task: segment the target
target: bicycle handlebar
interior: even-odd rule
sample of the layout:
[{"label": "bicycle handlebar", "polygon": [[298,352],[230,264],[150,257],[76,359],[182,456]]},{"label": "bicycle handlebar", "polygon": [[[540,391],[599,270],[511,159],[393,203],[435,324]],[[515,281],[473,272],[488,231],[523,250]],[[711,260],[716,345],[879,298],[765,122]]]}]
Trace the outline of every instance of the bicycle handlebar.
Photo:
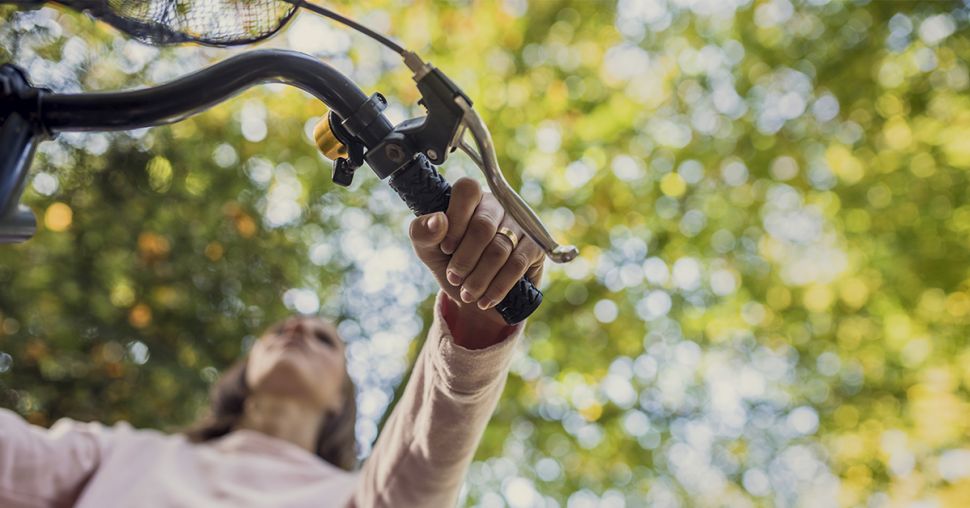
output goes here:
[{"label": "bicycle handlebar", "polygon": [[[368,103],[368,98],[355,83],[332,67],[301,53],[284,50],[259,50],[241,54],[171,82],[155,87],[131,91],[71,94],[56,94],[34,89],[30,99],[9,107],[11,113],[5,117],[0,113],[5,125],[15,118],[29,119],[35,124],[31,147],[46,134],[68,131],[98,131],[125,130],[173,123],[203,111],[256,84],[278,82],[298,87],[320,99],[341,119],[350,118]],[[451,194],[450,186],[422,153],[416,152],[405,158],[405,162],[389,170],[374,159],[370,163],[380,177],[390,176],[389,183],[416,215],[446,210]],[[542,293],[524,276],[495,308],[507,323],[515,324],[529,316],[541,303]],[[378,112],[352,134],[368,150],[379,145],[395,129],[382,113]],[[26,171],[26,163],[18,167],[0,167],[0,174],[6,180],[18,182],[19,187],[7,196],[0,196],[0,203],[19,199]],[[30,154],[23,154],[18,160],[29,162]],[[13,96],[0,94],[5,100],[4,109],[11,105],[5,101]],[[19,240],[10,235],[7,240]]]},{"label": "bicycle handlebar", "polygon": [[[343,118],[348,117],[368,99],[355,83],[331,66],[302,53],[285,50],[258,50],[238,55],[168,83],[154,87],[130,91],[71,94],[42,94],[40,115],[43,125],[52,132],[65,131],[93,131],[126,130],[173,123],[203,111],[255,85],[274,82],[295,86],[315,96]],[[383,118],[385,130],[378,139],[361,139],[366,143],[375,143],[393,128],[388,121]]]}]

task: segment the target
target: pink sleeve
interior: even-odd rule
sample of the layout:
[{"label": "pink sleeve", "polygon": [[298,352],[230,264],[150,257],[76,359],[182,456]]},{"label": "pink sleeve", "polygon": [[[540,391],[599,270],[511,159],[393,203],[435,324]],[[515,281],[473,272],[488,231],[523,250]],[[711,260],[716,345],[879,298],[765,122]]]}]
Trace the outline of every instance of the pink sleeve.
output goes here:
[{"label": "pink sleeve", "polygon": [[9,507],[72,506],[81,490],[100,462],[110,430],[102,425],[95,423],[81,423],[65,419],[60,420],[53,425],[50,430],[30,424],[13,412],[0,408],[0,506]]},{"label": "pink sleeve", "polygon": [[455,505],[468,468],[482,435],[504,388],[511,358],[524,324],[517,325],[503,341],[483,349],[470,350],[456,344],[442,315],[443,293],[439,292],[435,304],[434,319],[425,343],[401,398],[392,411],[378,439],[372,454],[365,462],[360,473],[358,487],[349,505],[357,507],[451,507]]}]

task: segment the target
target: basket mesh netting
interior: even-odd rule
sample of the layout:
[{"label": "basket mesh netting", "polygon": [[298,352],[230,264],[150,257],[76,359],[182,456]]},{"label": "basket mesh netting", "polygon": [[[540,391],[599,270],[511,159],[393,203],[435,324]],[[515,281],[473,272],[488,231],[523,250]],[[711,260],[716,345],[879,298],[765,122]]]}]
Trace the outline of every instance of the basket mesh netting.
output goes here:
[{"label": "basket mesh netting", "polygon": [[55,0],[59,4],[85,12],[96,18],[108,23],[138,40],[154,45],[193,42],[209,45],[222,46],[247,44],[266,38],[275,33],[293,16],[300,2],[279,0]]}]

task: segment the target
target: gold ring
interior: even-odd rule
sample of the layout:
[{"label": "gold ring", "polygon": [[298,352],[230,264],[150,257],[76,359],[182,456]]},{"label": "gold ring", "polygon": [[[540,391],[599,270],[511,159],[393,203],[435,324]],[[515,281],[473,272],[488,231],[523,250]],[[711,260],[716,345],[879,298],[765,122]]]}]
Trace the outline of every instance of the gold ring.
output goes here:
[{"label": "gold ring", "polygon": [[510,229],[505,227],[500,227],[497,232],[497,234],[500,234],[506,237],[511,241],[512,245],[512,251],[517,247],[518,239],[516,233]]}]

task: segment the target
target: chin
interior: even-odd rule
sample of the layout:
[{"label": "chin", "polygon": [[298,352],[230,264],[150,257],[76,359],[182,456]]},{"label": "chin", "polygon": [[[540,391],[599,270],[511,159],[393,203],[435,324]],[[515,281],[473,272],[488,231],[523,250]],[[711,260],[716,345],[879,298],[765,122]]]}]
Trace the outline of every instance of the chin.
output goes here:
[{"label": "chin", "polygon": [[305,397],[312,399],[316,396],[312,390],[313,374],[309,370],[304,359],[299,357],[294,357],[290,355],[281,355],[267,370],[260,378],[254,387],[250,387],[255,391],[259,391],[283,395]]}]

